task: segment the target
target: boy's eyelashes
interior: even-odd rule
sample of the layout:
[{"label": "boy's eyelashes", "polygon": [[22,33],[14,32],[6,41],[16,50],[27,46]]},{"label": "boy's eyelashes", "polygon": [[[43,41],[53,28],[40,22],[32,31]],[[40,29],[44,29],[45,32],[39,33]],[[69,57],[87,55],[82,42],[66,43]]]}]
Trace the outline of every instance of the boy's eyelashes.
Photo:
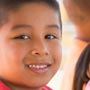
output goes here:
[{"label": "boy's eyelashes", "polygon": [[[23,40],[31,39],[30,35],[27,35],[24,34],[16,36],[12,39],[25,39]],[[48,34],[43,37],[46,39],[58,39],[58,36],[52,34]]]},{"label": "boy's eyelashes", "polygon": [[49,34],[45,36],[45,39],[57,39],[58,37],[52,34]]},{"label": "boy's eyelashes", "polygon": [[21,35],[14,37],[14,39],[30,39],[30,36],[26,35]]}]

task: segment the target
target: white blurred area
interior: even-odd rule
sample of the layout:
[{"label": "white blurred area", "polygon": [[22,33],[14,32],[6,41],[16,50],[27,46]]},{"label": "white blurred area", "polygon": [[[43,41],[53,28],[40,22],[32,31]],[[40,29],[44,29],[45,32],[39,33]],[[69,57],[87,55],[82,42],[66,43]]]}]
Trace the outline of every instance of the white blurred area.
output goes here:
[{"label": "white blurred area", "polygon": [[54,90],[60,90],[61,86],[61,84],[63,73],[63,67],[67,59],[67,56],[69,48],[67,47],[69,47],[72,40],[75,36],[75,29],[73,25],[70,21],[68,17],[63,4],[63,0],[56,0],[59,2],[61,11],[61,15],[63,24],[63,27],[62,32],[63,30],[62,37],[62,50],[63,54],[62,59],[62,64],[61,62],[60,68],[56,74],[48,84],[48,86],[49,86]]}]

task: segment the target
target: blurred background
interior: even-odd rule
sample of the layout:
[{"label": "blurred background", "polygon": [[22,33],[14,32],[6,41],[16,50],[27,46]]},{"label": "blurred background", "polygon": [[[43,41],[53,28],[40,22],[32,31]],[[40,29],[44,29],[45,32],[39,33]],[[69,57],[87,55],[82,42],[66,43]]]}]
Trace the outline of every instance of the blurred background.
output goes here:
[{"label": "blurred background", "polygon": [[53,78],[48,84],[48,87],[49,85],[52,89],[53,87],[53,90],[60,90],[62,77],[63,73],[63,68],[66,61],[68,57],[67,55],[69,51],[70,44],[72,40],[75,36],[75,29],[73,25],[70,21],[67,14],[63,4],[63,0],[56,0],[59,2],[61,11],[61,15],[63,24],[62,32],[63,30],[62,35],[62,53],[63,51],[62,61],[60,67],[60,68],[56,74]]}]

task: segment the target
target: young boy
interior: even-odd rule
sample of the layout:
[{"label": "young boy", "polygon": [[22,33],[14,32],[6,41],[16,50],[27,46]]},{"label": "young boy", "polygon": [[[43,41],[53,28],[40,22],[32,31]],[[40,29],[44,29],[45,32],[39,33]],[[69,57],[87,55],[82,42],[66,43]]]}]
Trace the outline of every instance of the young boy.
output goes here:
[{"label": "young boy", "polygon": [[51,90],[49,87],[45,86],[50,80],[59,68],[60,63],[61,59],[61,28],[62,30],[60,12],[58,2],[55,0],[0,0],[0,46],[0,90]]},{"label": "young boy", "polygon": [[62,86],[62,90],[66,90],[69,89],[67,90],[72,90],[73,79],[75,66],[77,61],[79,57],[79,56],[83,50],[90,41],[90,0],[64,0],[64,4],[68,15],[71,21],[73,22],[76,29],[76,37],[77,38],[73,39],[73,41],[70,47],[71,49],[71,50],[68,56],[69,56],[69,59],[66,64],[64,68],[64,74]]}]

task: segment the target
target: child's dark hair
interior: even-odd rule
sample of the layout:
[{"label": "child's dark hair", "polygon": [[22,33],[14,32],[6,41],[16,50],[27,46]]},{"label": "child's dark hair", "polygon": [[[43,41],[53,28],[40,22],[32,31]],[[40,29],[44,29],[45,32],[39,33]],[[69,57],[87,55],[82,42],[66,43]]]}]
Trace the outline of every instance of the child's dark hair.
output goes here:
[{"label": "child's dark hair", "polygon": [[62,28],[61,16],[60,12],[60,8],[58,2],[55,0],[0,0],[0,26],[2,24],[7,20],[8,16],[8,11],[17,10],[19,6],[25,3],[29,3],[34,2],[41,3],[39,2],[45,3],[49,5],[51,7],[56,11],[58,12],[60,20],[60,27]]},{"label": "child's dark hair", "polygon": [[89,72],[90,73],[89,69],[90,71],[90,45],[87,45],[87,46],[81,54],[78,61],[76,65],[75,74],[73,84],[73,90],[82,90],[84,84],[88,82],[90,79],[90,77],[87,72],[88,70]]}]

